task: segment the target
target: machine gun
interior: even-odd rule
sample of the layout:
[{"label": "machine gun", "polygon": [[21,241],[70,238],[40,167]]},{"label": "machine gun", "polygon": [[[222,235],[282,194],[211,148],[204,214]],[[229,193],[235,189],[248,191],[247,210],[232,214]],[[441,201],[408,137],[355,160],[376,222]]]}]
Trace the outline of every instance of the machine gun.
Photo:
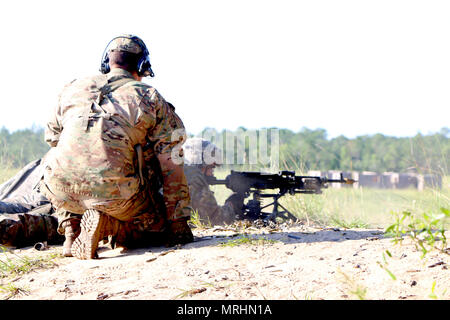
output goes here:
[{"label": "machine gun", "polygon": [[[277,201],[286,194],[294,195],[295,194],[322,194],[322,188],[327,188],[329,183],[336,183],[353,184],[356,180],[344,178],[342,172],[339,179],[329,179],[325,177],[311,176],[296,176],[294,171],[281,171],[277,174],[272,174],[256,172],[244,172],[233,171],[223,180],[219,180],[211,176],[207,177],[207,180],[210,185],[223,185],[246,198],[253,194],[253,198],[246,203],[243,207],[242,214],[237,218],[242,219],[250,219],[254,220],[259,219],[275,221],[276,216],[287,219],[297,220],[298,219]],[[272,198],[273,202],[267,205],[261,206],[261,202],[262,198]],[[278,193],[261,193],[267,189],[278,189]],[[263,212],[263,210],[273,204],[272,212]],[[280,212],[279,208],[283,209]]]}]

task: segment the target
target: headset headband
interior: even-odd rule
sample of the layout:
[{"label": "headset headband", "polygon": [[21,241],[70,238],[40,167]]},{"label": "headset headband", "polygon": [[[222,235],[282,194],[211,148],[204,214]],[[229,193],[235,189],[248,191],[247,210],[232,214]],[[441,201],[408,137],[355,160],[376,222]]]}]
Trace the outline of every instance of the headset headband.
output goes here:
[{"label": "headset headband", "polygon": [[145,44],[139,37],[132,35],[129,36],[123,35],[114,38],[110,40],[103,53],[102,58],[100,71],[104,74],[108,73],[110,71],[109,60],[109,52],[108,47],[109,49],[111,43],[115,40],[121,38],[129,39],[138,44],[141,49],[142,53],[139,53],[140,57],[137,64],[137,71],[139,76],[147,76],[154,77],[154,74],[151,68],[150,60],[149,56],[149,52]]}]

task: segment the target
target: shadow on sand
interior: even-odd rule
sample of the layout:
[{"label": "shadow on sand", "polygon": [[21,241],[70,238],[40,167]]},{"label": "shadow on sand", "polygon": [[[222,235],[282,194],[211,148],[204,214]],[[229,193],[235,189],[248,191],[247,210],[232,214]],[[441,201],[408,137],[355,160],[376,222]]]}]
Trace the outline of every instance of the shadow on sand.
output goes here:
[{"label": "shadow on sand", "polygon": [[[178,250],[192,250],[207,247],[216,247],[240,238],[264,239],[264,240],[280,242],[285,244],[308,243],[331,242],[339,242],[365,239],[369,241],[382,239],[386,237],[383,232],[378,229],[368,230],[343,230],[330,228],[311,232],[301,232],[297,231],[287,232],[283,231],[264,234],[256,233],[237,233],[229,235],[213,235],[194,237],[194,242],[183,245],[173,247],[157,246],[147,246],[144,248],[129,249],[117,256],[113,257],[106,257],[101,259],[115,258],[126,255],[141,255],[150,252],[161,255]],[[101,252],[109,248],[100,248]]]}]

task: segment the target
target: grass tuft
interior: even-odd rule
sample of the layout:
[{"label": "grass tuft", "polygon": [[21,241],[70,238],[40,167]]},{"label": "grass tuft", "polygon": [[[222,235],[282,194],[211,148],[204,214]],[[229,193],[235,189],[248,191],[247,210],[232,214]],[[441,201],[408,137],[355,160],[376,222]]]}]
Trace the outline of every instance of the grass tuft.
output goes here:
[{"label": "grass tuft", "polygon": [[202,219],[201,219],[199,215],[198,210],[192,210],[191,213],[190,219],[188,222],[191,226],[200,229],[204,229],[211,228],[212,226],[208,216],[208,220]]},{"label": "grass tuft", "polygon": [[5,285],[0,285],[0,292],[2,292],[6,293],[5,301],[6,300],[8,300],[18,295],[19,295],[23,294],[28,295],[28,290],[21,288],[18,287],[11,283],[9,283]]},{"label": "grass tuft", "polygon": [[361,285],[354,279],[345,273],[340,269],[338,267],[338,273],[341,277],[340,281],[343,283],[346,288],[347,291],[353,296],[360,300],[366,300],[367,290],[367,288]]},{"label": "grass tuft", "polygon": [[43,268],[53,267],[58,265],[53,261],[56,258],[62,257],[62,255],[58,253],[53,253],[42,256],[35,257],[21,256],[10,252],[6,247],[0,246],[0,250],[3,256],[0,260],[0,278],[3,278],[20,275],[28,273],[36,269]]},{"label": "grass tuft", "polygon": [[243,236],[228,241],[219,243],[219,246],[224,247],[233,247],[243,245],[269,245],[279,242],[276,240],[272,240],[265,237],[259,237]]}]

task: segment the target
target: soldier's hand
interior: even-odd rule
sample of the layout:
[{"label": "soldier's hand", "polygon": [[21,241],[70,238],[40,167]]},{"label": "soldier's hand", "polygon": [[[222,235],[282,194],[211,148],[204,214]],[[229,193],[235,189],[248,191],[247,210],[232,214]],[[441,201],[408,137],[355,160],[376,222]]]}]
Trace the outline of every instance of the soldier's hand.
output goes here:
[{"label": "soldier's hand", "polygon": [[207,181],[203,175],[198,175],[200,176],[196,176],[191,180],[190,184],[194,186],[198,189],[210,188],[209,187],[209,185]]},{"label": "soldier's hand", "polygon": [[232,207],[233,206],[235,213],[236,214],[241,214],[243,209],[244,202],[245,196],[242,194],[234,192],[225,202],[226,203],[231,203]]},{"label": "soldier's hand", "polygon": [[193,235],[191,230],[187,222],[188,218],[182,218],[172,221],[170,221],[169,224],[167,239],[167,246],[174,246],[178,244],[185,244],[193,241]]}]

